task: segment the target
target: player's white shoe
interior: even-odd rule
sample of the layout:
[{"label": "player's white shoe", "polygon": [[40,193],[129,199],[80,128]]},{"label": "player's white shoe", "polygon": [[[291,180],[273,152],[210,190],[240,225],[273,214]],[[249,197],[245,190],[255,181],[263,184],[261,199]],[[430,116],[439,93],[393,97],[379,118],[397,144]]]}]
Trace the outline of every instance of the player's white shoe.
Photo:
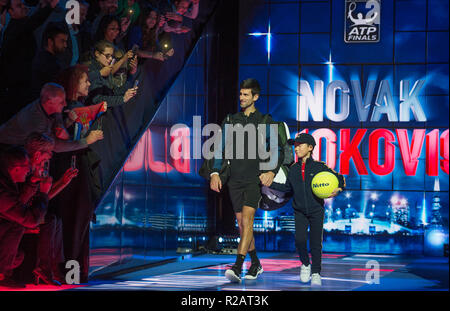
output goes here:
[{"label": "player's white shoe", "polygon": [[320,286],[322,285],[321,278],[320,274],[318,273],[313,273],[311,277],[311,286]]},{"label": "player's white shoe", "polygon": [[302,264],[300,274],[300,278],[301,282],[305,283],[309,282],[311,275],[311,265],[306,266]]}]

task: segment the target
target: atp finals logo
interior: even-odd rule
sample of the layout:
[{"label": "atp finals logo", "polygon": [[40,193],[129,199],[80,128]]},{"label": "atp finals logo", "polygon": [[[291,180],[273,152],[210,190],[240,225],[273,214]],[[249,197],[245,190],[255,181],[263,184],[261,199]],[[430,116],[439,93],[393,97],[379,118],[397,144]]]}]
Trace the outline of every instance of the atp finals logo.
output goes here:
[{"label": "atp finals logo", "polygon": [[346,0],[345,5],[346,9],[345,24],[345,32],[344,41],[347,43],[370,43],[379,42],[380,38],[380,14],[381,0]]}]

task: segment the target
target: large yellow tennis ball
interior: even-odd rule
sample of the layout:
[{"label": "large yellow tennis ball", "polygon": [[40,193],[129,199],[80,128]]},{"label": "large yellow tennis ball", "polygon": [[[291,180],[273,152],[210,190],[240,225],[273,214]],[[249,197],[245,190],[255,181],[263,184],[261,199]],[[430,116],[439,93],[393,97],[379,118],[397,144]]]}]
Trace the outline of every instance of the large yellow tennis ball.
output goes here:
[{"label": "large yellow tennis ball", "polygon": [[312,180],[311,185],[312,190],[314,194],[318,197],[322,199],[328,198],[337,187],[338,189],[339,183],[339,182],[336,176],[330,172],[326,171],[324,171],[315,175]]}]

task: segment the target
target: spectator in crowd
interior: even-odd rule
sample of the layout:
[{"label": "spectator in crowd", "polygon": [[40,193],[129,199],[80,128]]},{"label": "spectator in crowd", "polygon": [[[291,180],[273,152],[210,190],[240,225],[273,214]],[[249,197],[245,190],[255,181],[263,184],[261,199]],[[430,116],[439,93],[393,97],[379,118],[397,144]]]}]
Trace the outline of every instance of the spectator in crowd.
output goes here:
[{"label": "spectator in crowd", "polygon": [[200,0],[175,0],[174,2],[175,8],[177,13],[183,16],[188,18],[193,19],[197,18],[199,10],[199,4]]},{"label": "spectator in crowd", "polygon": [[10,20],[10,16],[7,10],[7,5],[9,0],[0,0],[0,49],[1,49],[3,38],[3,33]]},{"label": "spectator in crowd", "polygon": [[55,152],[64,152],[77,150],[87,148],[87,146],[103,138],[103,131],[91,131],[87,137],[78,141],[63,140],[55,129],[59,128],[63,131],[65,131],[64,125],[60,121],[61,112],[66,105],[64,88],[56,83],[46,83],[41,90],[40,98],[25,107],[9,120],[0,126],[0,143],[13,145],[18,144],[23,145],[29,135],[33,132],[43,133],[51,137],[55,140]]},{"label": "spectator in crowd", "polygon": [[164,38],[166,39],[162,47],[160,42],[165,40],[161,40],[164,35],[161,26],[163,26],[165,22],[165,18],[159,15],[156,10],[151,9],[142,13],[139,21],[139,25],[134,26],[130,31],[128,45],[130,50],[134,45],[139,47],[137,54],[140,58],[151,58],[162,61],[174,55],[174,49],[170,46],[172,46],[170,38]]},{"label": "spectator in crowd", "polygon": [[[89,229],[90,221],[95,219],[95,209],[100,200],[101,188],[99,173],[99,167],[100,157],[90,148],[77,151],[56,154],[52,162],[52,173],[56,178],[64,173],[73,156],[75,157],[78,174],[77,178],[72,181],[69,186],[51,201],[49,209],[57,211],[57,216],[62,218],[63,228],[64,252],[66,260],[76,260],[80,263],[81,277],[81,282],[87,282],[88,277],[89,259]],[[90,83],[88,79],[88,67],[84,65],[76,65],[63,71],[60,77],[60,83],[66,88],[66,98],[69,109],[81,108],[89,105],[84,100],[88,95]],[[85,137],[90,130],[99,126],[99,120],[94,119],[92,125],[85,124],[81,132],[81,138]],[[71,131],[74,140],[78,138],[72,126]]]},{"label": "spectator in crowd", "polygon": [[[179,34],[189,32],[191,29],[188,27],[183,25],[183,17],[186,17],[190,19],[194,19],[197,17],[199,9],[199,0],[175,0],[172,5],[172,9],[166,10],[165,17],[167,21],[164,26],[164,32],[173,32]],[[192,7],[190,10],[191,4],[192,1]]]},{"label": "spectator in crowd", "polygon": [[51,82],[55,82],[58,75],[64,68],[57,56],[65,52],[66,48],[67,48],[68,34],[64,28],[55,23],[49,23],[44,33],[44,41],[45,43],[42,50],[37,53],[33,61],[32,68],[32,87],[31,91],[33,94],[33,99],[38,98],[42,87],[46,83]]},{"label": "spectator in crowd", "polygon": [[80,5],[80,24],[68,24],[68,28],[70,36],[68,53],[65,54],[70,54],[70,66],[77,64],[79,60],[81,55],[89,51],[93,45],[93,41],[91,35],[90,25],[86,20],[89,7],[89,3],[83,0],[79,1]]},{"label": "spectator in crowd", "polygon": [[66,4],[67,0],[60,0],[59,4],[49,16],[44,24],[34,31],[34,34],[38,45],[38,49],[42,48],[46,43],[44,32],[49,23],[57,23],[68,35],[67,47],[64,52],[57,55],[63,68],[66,68],[77,63],[81,56],[91,48],[93,42],[91,35],[90,24],[86,19],[89,7],[89,3],[83,0],[79,1],[79,23],[69,23],[65,20],[67,16],[71,19],[75,17],[72,10],[72,7],[66,8]]},{"label": "spectator in crowd", "polygon": [[[64,281],[58,266],[64,262],[62,230],[62,223],[61,219],[56,217],[55,211],[49,208],[47,212],[43,223],[39,225],[39,230],[37,246],[37,255],[36,266],[33,273],[36,286],[41,281],[49,285],[61,285]],[[34,182],[40,181],[42,177],[48,174],[48,168],[45,164],[49,162],[53,154],[54,144],[54,140],[46,135],[34,132],[28,137],[24,146],[29,156],[31,165],[31,174],[30,178]],[[67,162],[66,165],[66,171],[60,179],[53,183],[48,195],[50,201],[69,184],[72,180],[78,174],[78,170],[70,167],[67,169]]]},{"label": "spectator in crowd", "polygon": [[96,42],[103,40],[105,40],[113,44],[117,47],[122,47],[121,36],[119,39],[119,35],[127,29],[120,29],[120,22],[119,18],[113,15],[105,15],[101,20],[94,38]]},{"label": "spectator in crowd", "polygon": [[92,38],[94,38],[97,32],[100,22],[105,15],[112,15],[116,14],[118,7],[118,0],[99,0],[98,3],[100,10],[93,21],[92,24],[91,32]]},{"label": "spectator in crowd", "polygon": [[139,4],[136,0],[119,0],[118,15],[121,18],[129,18],[131,23],[132,24],[137,23],[136,22],[139,18],[141,11]]},{"label": "spectator in crowd", "polygon": [[3,118],[2,122],[9,119],[14,114],[32,100],[28,92],[23,90],[29,90],[31,85],[31,73],[32,61],[36,52],[36,42],[32,31],[45,21],[57,4],[59,0],[51,0],[50,2],[42,0],[40,7],[35,14],[29,17],[27,16],[29,9],[24,5],[23,0],[10,0],[7,5],[11,19],[5,31],[0,59],[0,87],[3,93],[2,114]]},{"label": "spectator in crowd", "polygon": [[[104,40],[96,43],[94,51],[93,59],[89,67],[89,80],[91,84],[89,90],[88,101],[97,104],[104,101],[107,102],[109,107],[113,107],[121,105],[128,102],[136,95],[137,87],[131,88],[131,81],[128,81],[120,87],[115,87],[111,73],[113,69],[111,63],[114,53],[114,46],[110,43]],[[130,50],[123,58],[131,58],[133,54]],[[134,66],[137,67],[136,60]],[[116,63],[120,63],[120,59],[119,61]]]},{"label": "spectator in crowd", "polygon": [[[35,282],[56,285],[64,282],[62,275],[64,261],[74,259],[81,264],[81,282],[87,282],[89,267],[89,221],[95,221],[95,209],[101,198],[100,157],[94,150],[104,145],[89,146],[103,138],[102,119],[106,119],[105,124],[108,142],[122,137],[126,145],[130,146],[126,114],[136,106],[125,104],[133,101],[137,93],[137,83],[138,58],[164,61],[175,54],[171,40],[172,33],[180,34],[190,31],[189,20],[197,18],[200,0],[106,0],[90,1],[80,0],[80,24],[72,24],[65,21],[68,10],[65,6],[67,0],[0,0],[0,108],[2,112],[0,120],[0,286],[24,287],[11,279],[12,272],[24,260],[18,243],[26,244],[27,236],[22,240],[23,233],[38,232],[36,257],[32,267],[24,263],[29,277],[32,268]],[[91,124],[81,123],[80,110],[102,106],[106,116],[96,117]],[[95,13],[97,4],[100,12],[87,20],[87,14]],[[36,246],[36,235],[29,240]],[[103,155],[104,164],[108,162],[107,155]],[[34,7],[30,10],[26,5],[32,3]],[[142,10],[150,4],[151,9]],[[160,72],[156,70],[154,75],[159,76]],[[67,168],[72,162],[76,166]]]},{"label": "spectator in crowd", "polygon": [[[100,23],[98,31],[96,38],[98,42],[103,40],[108,42],[114,45],[114,59],[118,61],[112,66],[112,70],[111,74],[113,75],[112,83],[117,87],[121,87],[127,81],[128,73],[132,75],[136,73],[137,67],[137,60],[133,60],[132,62],[128,62],[129,58],[136,56],[130,51],[126,56],[122,48],[123,45],[118,36],[121,32],[119,28],[119,20],[116,16],[108,15],[103,17],[102,21]],[[124,28],[123,31],[127,31]]]},{"label": "spectator in crowd", "polygon": [[18,255],[18,247],[24,233],[27,228],[34,228],[42,222],[45,216],[49,199],[48,193],[52,185],[52,181],[51,177],[42,178],[39,183],[32,183],[31,180],[25,183],[27,176],[30,171],[30,161],[26,151],[23,147],[13,146],[9,148],[5,149],[0,152],[0,286],[14,287],[15,288],[25,287],[24,285],[16,282],[11,278],[12,270],[19,265],[23,259],[23,256]]}]

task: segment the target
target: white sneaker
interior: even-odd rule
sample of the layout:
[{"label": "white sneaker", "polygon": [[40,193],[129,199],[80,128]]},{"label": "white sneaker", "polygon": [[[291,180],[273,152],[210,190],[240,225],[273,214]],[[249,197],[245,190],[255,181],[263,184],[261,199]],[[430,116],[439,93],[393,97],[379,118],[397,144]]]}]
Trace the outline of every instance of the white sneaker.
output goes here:
[{"label": "white sneaker", "polygon": [[302,265],[301,268],[300,274],[300,278],[301,282],[305,283],[309,282],[311,275],[311,265],[307,265],[309,266]]},{"label": "white sneaker", "polygon": [[313,273],[311,277],[311,286],[320,286],[322,285],[321,281],[321,277],[319,273]]}]

